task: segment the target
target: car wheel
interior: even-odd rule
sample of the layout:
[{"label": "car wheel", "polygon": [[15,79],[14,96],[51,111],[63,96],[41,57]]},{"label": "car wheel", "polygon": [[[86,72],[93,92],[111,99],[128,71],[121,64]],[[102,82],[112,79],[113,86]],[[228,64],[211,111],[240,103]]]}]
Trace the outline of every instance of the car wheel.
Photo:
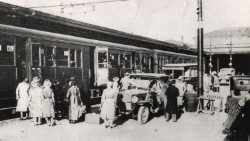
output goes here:
[{"label": "car wheel", "polygon": [[137,117],[137,121],[141,124],[145,124],[147,121],[149,117],[149,112],[150,114],[149,109],[149,108],[145,106],[141,106],[139,109]]}]

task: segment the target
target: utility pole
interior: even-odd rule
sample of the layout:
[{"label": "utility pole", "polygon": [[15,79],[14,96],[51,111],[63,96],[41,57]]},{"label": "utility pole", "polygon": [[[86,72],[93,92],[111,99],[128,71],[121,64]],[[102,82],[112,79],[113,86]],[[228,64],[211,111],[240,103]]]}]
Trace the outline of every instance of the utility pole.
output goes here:
[{"label": "utility pole", "polygon": [[208,39],[210,39],[210,43],[209,50],[210,50],[209,57],[210,55],[209,62],[209,72],[211,75],[213,65],[212,64],[212,55],[211,51],[212,53],[211,49],[212,51],[211,46],[211,37]]},{"label": "utility pole", "polygon": [[230,35],[230,43],[226,45],[229,45],[229,52],[230,58],[229,63],[229,67],[232,68],[232,44],[233,46],[232,41],[232,35]]},{"label": "utility pole", "polygon": [[204,67],[203,62],[203,19],[202,4],[202,0],[198,0],[198,4],[197,11],[198,18],[197,22],[198,21],[197,38],[197,43],[198,57],[198,61],[197,59],[198,65],[198,96],[203,95],[203,65]]}]

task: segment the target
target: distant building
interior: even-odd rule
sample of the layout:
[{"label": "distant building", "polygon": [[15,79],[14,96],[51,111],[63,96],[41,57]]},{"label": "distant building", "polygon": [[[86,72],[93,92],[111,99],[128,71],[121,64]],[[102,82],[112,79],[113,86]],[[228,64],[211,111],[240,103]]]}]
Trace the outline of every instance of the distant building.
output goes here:
[{"label": "distant building", "polygon": [[[225,28],[204,34],[204,51],[207,56],[206,59],[207,72],[209,70],[209,66],[211,66],[211,70],[214,71],[224,68],[232,67],[236,69],[236,72],[241,73],[250,73],[250,41],[250,27],[233,27],[229,28]],[[197,40],[195,40],[195,44],[197,44]],[[231,62],[230,59],[230,53],[231,55]],[[211,58],[210,57],[211,54]],[[210,62],[211,59],[211,63]]]}]

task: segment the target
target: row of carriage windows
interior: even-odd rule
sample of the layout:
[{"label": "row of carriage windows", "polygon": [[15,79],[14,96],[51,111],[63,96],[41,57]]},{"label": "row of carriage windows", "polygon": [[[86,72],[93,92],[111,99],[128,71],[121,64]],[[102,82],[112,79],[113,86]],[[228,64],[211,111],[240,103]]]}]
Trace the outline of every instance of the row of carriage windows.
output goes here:
[{"label": "row of carriage windows", "polygon": [[193,58],[194,59],[190,58],[180,58],[172,56],[173,57],[170,56],[168,57],[159,57],[158,60],[158,66],[159,68],[163,66],[164,64],[175,63],[173,64],[178,63],[196,63],[196,60]]},{"label": "row of carriage windows", "polygon": [[[32,44],[32,66],[44,66],[75,67],[82,67],[82,50],[76,49],[68,49],[67,47],[53,46],[46,46],[43,44],[37,43],[39,44]],[[135,53],[132,59],[132,52],[116,51],[110,51],[108,54],[107,51],[99,51],[98,54],[98,64],[99,68],[123,68],[130,69],[133,67],[136,69],[150,69],[152,62],[152,58],[149,54],[145,54]],[[0,38],[0,65],[15,65],[15,40],[12,38]],[[188,58],[183,58],[179,59],[171,57],[158,57],[158,67],[162,66],[169,63],[186,63],[195,62],[194,59]],[[173,62],[173,60],[177,60],[179,62]]]},{"label": "row of carriage windows", "polygon": [[[130,52],[118,52],[120,51],[114,52],[112,51],[108,53],[105,51],[101,52],[98,52],[98,62],[99,68],[122,68],[131,69],[134,65],[135,69],[140,69],[142,66],[142,69],[149,69],[151,64],[151,57],[144,55],[143,54],[141,58],[139,53],[138,53],[134,55],[134,63],[132,63],[133,61],[132,57],[132,53]],[[142,58],[141,60],[139,59]]]},{"label": "row of carriage windows", "polygon": [[54,66],[56,65],[60,67],[82,67],[82,50],[64,48],[58,47],[47,47],[39,45],[32,45],[32,66]]},{"label": "row of carriage windows", "polygon": [[131,68],[132,62],[132,54],[130,53],[114,52],[107,53],[107,51],[101,51],[99,52],[98,53],[98,67],[101,68]]}]

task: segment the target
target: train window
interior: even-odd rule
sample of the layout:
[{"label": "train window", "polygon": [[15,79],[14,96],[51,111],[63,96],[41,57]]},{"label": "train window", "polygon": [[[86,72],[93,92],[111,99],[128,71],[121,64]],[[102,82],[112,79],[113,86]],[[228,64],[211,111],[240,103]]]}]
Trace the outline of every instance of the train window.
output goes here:
[{"label": "train window", "polygon": [[107,68],[107,52],[103,51],[104,52],[98,52],[98,67],[101,68]]},{"label": "train window", "polygon": [[10,43],[1,43],[0,41],[1,46],[0,44],[0,65],[14,65],[14,54],[15,56],[14,49],[15,51],[14,47],[15,48],[14,44]]},{"label": "train window", "polygon": [[52,47],[47,47],[46,50],[46,66],[54,66],[54,50],[53,52],[54,48]]},{"label": "train window", "polygon": [[131,66],[132,58],[131,60],[132,55],[130,54],[125,54],[124,63],[125,61],[125,68],[131,68]]},{"label": "train window", "polygon": [[124,60],[125,62],[124,57],[125,55],[124,54],[120,54],[120,64],[122,67],[122,68],[126,67],[124,65]]},{"label": "train window", "polygon": [[77,62],[77,67],[82,67],[82,51],[81,50],[77,50],[77,58],[76,56]]},{"label": "train window", "polygon": [[160,58],[158,58],[158,67],[160,67]]},{"label": "train window", "polygon": [[33,44],[32,47],[32,66],[39,66],[39,46],[41,45]]},{"label": "train window", "polygon": [[119,65],[119,59],[118,61],[119,55],[118,53],[110,53],[109,56],[109,64],[111,68],[116,67]]},{"label": "train window", "polygon": [[42,46],[39,44],[33,44],[32,47],[32,66],[45,66],[45,53],[44,46]]},{"label": "train window", "polygon": [[72,49],[68,50],[70,51],[70,67],[76,67],[76,50]]},{"label": "train window", "polygon": [[66,48],[57,48],[56,52],[57,60],[57,65],[59,66],[68,67],[69,52],[70,51]]},{"label": "train window", "polygon": [[151,70],[151,63],[152,65],[151,61],[151,57],[148,57],[148,69]]},{"label": "train window", "polygon": [[135,54],[135,63],[136,69],[139,69],[140,67],[140,55],[139,54]]},{"label": "train window", "polygon": [[45,66],[45,48],[46,47],[42,46],[39,48],[39,52],[40,56],[39,55],[40,59],[39,65],[41,66]]},{"label": "train window", "polygon": [[148,61],[147,57],[142,57],[142,67],[143,69],[147,69],[148,67]]}]

